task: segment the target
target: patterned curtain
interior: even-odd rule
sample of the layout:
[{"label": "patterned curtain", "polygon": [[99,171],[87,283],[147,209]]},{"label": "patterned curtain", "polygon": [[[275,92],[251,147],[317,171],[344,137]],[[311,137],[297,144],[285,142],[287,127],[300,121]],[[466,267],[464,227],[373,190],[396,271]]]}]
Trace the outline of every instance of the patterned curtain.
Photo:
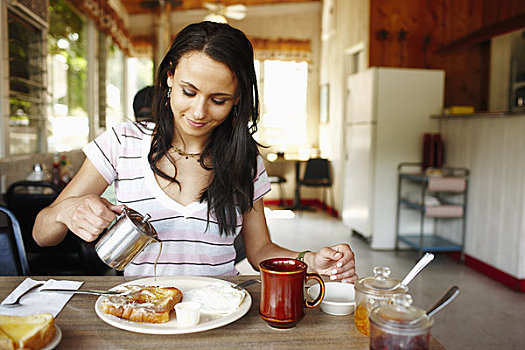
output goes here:
[{"label": "patterned curtain", "polygon": [[312,62],[312,54],[310,42],[309,40],[286,39],[268,39],[249,37],[250,40],[254,49],[255,59],[262,60],[270,59],[274,60],[295,61],[303,61]]}]

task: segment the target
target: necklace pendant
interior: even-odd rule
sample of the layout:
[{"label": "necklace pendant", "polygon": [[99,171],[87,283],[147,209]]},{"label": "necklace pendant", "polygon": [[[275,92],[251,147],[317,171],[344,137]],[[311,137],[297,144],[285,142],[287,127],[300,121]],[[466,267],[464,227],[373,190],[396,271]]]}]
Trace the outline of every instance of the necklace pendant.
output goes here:
[{"label": "necklace pendant", "polygon": [[187,156],[184,158],[189,159],[189,157]]}]

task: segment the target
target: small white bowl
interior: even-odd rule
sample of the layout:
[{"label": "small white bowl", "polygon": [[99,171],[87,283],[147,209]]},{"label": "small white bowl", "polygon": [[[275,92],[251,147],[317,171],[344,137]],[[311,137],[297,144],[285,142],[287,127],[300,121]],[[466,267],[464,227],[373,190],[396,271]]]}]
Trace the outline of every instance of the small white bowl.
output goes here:
[{"label": "small white bowl", "polygon": [[[332,315],[347,315],[353,313],[355,308],[355,295],[354,284],[338,282],[325,282],[325,295],[323,300],[320,305],[322,311]],[[316,284],[308,289],[307,293],[310,298],[315,298],[319,293],[319,284]]]},{"label": "small white bowl", "polygon": [[188,327],[192,327],[198,324],[200,319],[200,309],[202,305],[199,303],[191,301],[186,302],[181,302],[176,304],[174,308],[176,312],[177,323],[179,327],[183,327],[184,328]]}]

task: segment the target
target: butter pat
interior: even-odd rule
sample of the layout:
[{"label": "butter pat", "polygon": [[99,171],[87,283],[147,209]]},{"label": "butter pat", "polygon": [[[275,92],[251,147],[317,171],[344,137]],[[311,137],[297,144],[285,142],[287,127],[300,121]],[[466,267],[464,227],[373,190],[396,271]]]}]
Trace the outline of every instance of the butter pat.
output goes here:
[{"label": "butter pat", "polygon": [[200,320],[200,314],[201,304],[197,302],[191,301],[181,302],[175,305],[176,316],[177,320],[178,326],[185,328],[194,326],[198,324]]}]

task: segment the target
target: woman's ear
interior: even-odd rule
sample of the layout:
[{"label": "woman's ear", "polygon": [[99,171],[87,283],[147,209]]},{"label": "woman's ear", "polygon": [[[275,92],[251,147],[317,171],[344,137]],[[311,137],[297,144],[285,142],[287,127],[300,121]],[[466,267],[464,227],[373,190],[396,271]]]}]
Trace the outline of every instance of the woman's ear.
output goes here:
[{"label": "woman's ear", "polygon": [[172,75],[168,73],[167,76],[167,85],[168,87],[172,87],[173,85],[173,75]]}]

